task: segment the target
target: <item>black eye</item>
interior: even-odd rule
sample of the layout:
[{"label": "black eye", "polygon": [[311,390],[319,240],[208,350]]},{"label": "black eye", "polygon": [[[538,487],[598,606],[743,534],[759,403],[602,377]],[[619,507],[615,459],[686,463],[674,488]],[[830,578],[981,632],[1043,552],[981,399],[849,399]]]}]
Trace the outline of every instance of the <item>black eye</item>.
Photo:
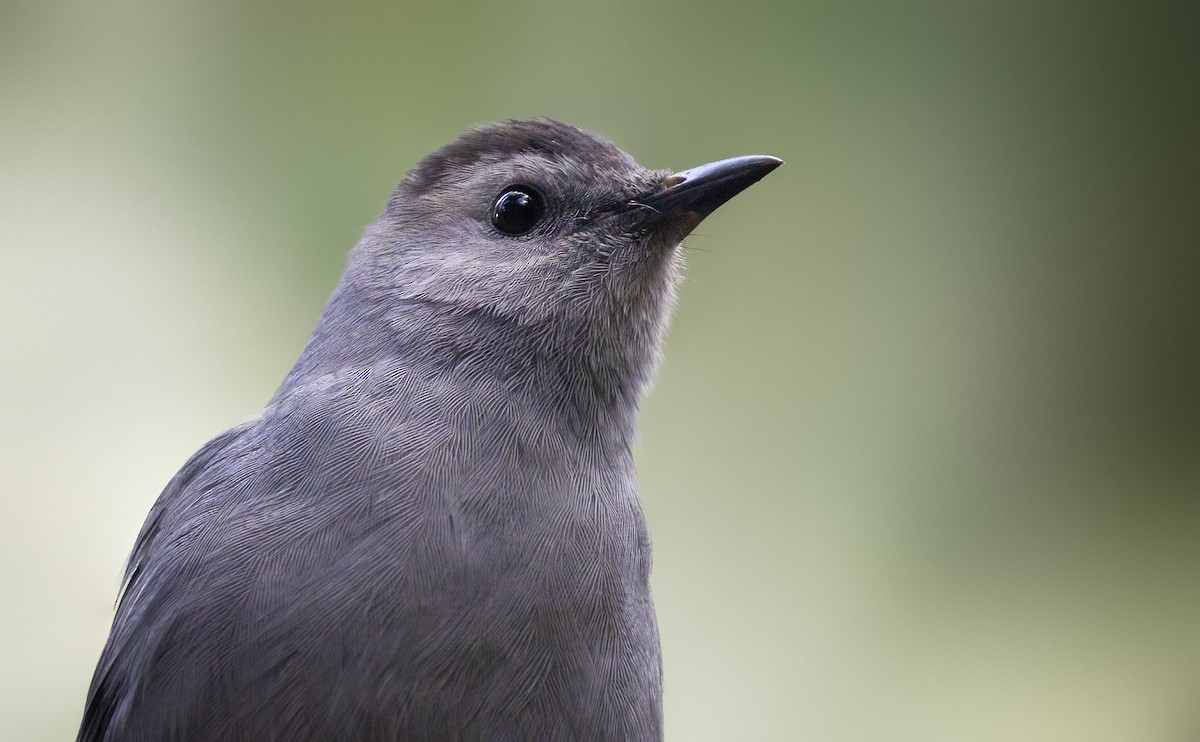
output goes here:
[{"label": "black eye", "polygon": [[527,186],[509,186],[494,201],[490,215],[493,225],[502,232],[512,236],[517,236],[525,234],[532,230],[543,216],[545,209],[544,200],[538,191]]}]

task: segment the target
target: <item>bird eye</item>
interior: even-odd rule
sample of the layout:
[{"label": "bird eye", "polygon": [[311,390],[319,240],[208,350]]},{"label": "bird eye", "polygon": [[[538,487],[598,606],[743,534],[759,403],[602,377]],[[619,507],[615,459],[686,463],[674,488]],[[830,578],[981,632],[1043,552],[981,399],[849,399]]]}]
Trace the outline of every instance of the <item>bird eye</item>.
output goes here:
[{"label": "bird eye", "polygon": [[543,216],[545,209],[544,199],[538,191],[527,186],[509,186],[496,198],[491,209],[490,217],[493,224],[500,231],[511,236],[519,236],[530,232]]}]

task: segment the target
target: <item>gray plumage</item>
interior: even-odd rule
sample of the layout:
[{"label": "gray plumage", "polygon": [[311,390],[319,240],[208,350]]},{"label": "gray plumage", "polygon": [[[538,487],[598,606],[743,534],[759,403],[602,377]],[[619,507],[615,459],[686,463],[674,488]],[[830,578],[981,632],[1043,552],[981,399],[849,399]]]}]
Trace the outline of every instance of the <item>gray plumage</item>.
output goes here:
[{"label": "gray plumage", "polygon": [[[654,370],[678,278],[678,242],[714,206],[693,192],[668,199],[689,178],[646,169],[605,141],[558,122],[534,119],[476,130],[428,157],[399,184],[384,213],[367,229],[300,359],[261,414],[213,439],[188,462],[161,494],[135,543],[113,627],[89,689],[79,740],[656,740],[662,737],[660,653],[649,586],[650,548],[630,454],[638,402]],[[493,223],[497,195],[516,183],[543,196],[546,211],[529,234],[507,235]],[[777,165],[759,157],[758,169],[704,191],[717,205]]]}]

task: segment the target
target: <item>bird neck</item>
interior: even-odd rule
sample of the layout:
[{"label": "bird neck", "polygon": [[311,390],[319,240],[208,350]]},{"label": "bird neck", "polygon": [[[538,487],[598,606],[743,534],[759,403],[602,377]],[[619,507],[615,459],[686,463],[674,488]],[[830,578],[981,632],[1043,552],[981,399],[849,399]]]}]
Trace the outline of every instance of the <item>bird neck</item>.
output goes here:
[{"label": "bird neck", "polygon": [[655,366],[657,346],[653,340],[643,340],[644,347],[633,347],[598,336],[584,322],[575,327],[530,325],[482,310],[426,301],[403,301],[373,296],[348,273],[337,286],[303,353],[276,395],[322,376],[376,367],[397,365],[417,370],[432,383],[461,385],[464,393],[486,396],[508,395],[493,402],[498,409],[518,402],[529,411],[540,413],[546,425],[559,427],[569,435],[627,450],[635,435],[638,404]]}]

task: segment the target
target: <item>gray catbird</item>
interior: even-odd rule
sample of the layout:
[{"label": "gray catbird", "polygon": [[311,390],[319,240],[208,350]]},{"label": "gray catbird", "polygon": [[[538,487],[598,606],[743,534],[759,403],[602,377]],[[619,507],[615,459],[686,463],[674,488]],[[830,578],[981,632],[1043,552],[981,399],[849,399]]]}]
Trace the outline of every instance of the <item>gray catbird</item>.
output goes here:
[{"label": "gray catbird", "polygon": [[365,232],[300,359],[262,413],[207,443],[166,486],[136,539],[113,626],[88,692],[79,740],[656,740],[662,737],[660,649],[649,585],[650,551],[630,450],[639,399],[653,373],[679,274],[678,242],[710,212],[781,164],[775,157],[744,156],[677,173],[647,170],[610,143],[570,126],[544,119],[508,122],[470,132],[424,159],[397,187],[385,211]]}]

